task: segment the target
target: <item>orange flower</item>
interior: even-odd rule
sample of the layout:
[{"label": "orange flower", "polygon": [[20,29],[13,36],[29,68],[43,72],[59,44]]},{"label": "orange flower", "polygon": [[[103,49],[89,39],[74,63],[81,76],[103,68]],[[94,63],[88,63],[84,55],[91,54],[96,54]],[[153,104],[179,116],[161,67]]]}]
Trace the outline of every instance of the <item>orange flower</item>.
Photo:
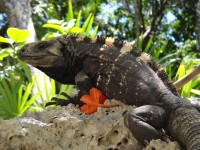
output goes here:
[{"label": "orange flower", "polygon": [[119,106],[117,105],[107,105],[103,104],[107,98],[103,95],[101,91],[96,88],[92,88],[91,90],[90,88],[89,95],[84,95],[80,98],[80,102],[81,101],[87,104],[85,104],[80,108],[81,112],[85,113],[86,114],[91,114],[95,112],[96,112],[98,107],[109,108]]}]

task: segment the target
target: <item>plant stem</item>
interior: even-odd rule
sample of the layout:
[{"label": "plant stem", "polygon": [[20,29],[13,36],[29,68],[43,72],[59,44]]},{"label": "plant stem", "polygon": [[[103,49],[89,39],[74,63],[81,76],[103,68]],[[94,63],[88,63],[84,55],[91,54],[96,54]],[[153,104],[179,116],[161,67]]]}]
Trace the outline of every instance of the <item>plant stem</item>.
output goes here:
[{"label": "plant stem", "polygon": [[173,83],[173,84],[177,90],[181,88],[182,87],[191,80],[195,78],[196,76],[200,74],[200,65],[198,66],[191,72],[183,77],[177,81]]}]

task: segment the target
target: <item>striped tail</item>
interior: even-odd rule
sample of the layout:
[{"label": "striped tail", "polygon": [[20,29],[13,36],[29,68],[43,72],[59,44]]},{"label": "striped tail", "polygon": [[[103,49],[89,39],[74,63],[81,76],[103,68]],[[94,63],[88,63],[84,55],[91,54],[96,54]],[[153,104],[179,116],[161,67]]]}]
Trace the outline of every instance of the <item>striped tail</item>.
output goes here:
[{"label": "striped tail", "polygon": [[171,115],[169,119],[169,129],[171,136],[180,142],[180,144],[181,144],[186,147],[187,150],[200,150],[200,114],[196,109],[186,106],[188,107],[180,107],[173,113]]}]

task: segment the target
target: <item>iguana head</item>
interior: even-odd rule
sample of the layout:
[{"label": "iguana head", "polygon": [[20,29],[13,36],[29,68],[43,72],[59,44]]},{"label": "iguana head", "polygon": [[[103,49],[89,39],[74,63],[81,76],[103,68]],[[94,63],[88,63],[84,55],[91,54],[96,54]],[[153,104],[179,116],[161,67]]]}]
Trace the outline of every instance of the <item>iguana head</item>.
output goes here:
[{"label": "iguana head", "polygon": [[61,66],[63,62],[62,58],[64,58],[64,55],[61,50],[62,50],[63,46],[57,39],[49,39],[51,40],[36,42],[27,44],[21,48],[21,49],[18,54],[18,57],[25,62],[35,67],[50,67],[59,65],[60,62]]},{"label": "iguana head", "polygon": [[62,83],[72,83],[74,82],[74,78],[72,74],[71,67],[71,59],[66,49],[66,45],[62,43],[59,39],[60,38],[54,38],[49,40],[31,43],[27,44],[21,48],[21,49],[18,54],[18,57],[23,61],[37,68],[45,73],[52,78]]}]

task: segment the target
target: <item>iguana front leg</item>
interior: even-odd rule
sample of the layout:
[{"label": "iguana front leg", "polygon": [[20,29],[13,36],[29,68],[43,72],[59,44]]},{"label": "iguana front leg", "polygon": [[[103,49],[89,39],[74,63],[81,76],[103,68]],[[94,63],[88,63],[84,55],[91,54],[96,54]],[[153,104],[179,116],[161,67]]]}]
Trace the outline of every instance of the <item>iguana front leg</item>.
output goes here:
[{"label": "iguana front leg", "polygon": [[52,101],[47,103],[46,102],[46,106],[52,105],[56,105],[65,106],[69,104],[70,103],[81,106],[84,104],[80,101],[80,99],[83,95],[88,94],[89,91],[92,87],[92,83],[89,77],[82,71],[80,71],[75,77],[75,81],[78,89],[79,91],[77,96],[73,97],[71,97],[65,93],[62,93],[60,94],[66,97],[66,99],[61,99],[56,97],[52,98]]},{"label": "iguana front leg", "polygon": [[158,106],[150,105],[144,105],[133,110],[131,113],[127,113],[125,116],[125,125],[129,128],[133,135],[138,141],[139,142],[144,144],[142,145],[147,145],[151,140],[156,139],[162,139],[162,137],[158,130],[159,129],[163,128],[165,126],[168,116],[165,110],[162,108]]}]

